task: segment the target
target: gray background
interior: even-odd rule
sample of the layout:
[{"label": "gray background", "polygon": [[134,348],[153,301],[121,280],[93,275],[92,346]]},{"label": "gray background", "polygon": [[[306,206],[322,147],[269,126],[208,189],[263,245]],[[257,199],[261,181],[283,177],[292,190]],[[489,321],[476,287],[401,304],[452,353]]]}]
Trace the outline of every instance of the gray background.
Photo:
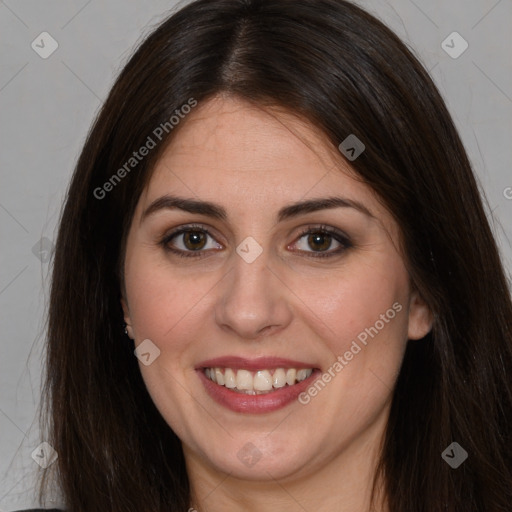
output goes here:
[{"label": "gray background", "polygon": [[[137,42],[157,24],[177,2],[166,0],[144,1],[56,0],[0,0],[1,61],[0,94],[2,151],[0,157],[0,230],[1,236],[0,295],[1,328],[0,379],[0,512],[38,505],[33,494],[36,465],[30,455],[40,443],[36,419],[39,397],[45,309],[47,304],[49,280],[47,254],[40,249],[51,249],[61,206],[73,167],[90,125],[117,74]],[[392,1],[362,1],[358,2],[391,26],[412,48],[431,73],[450,109],[489,202],[489,209],[508,270],[512,269],[512,248],[507,238],[512,232],[512,151],[511,136],[512,114],[512,77],[510,55],[512,44],[512,0],[440,1],[402,0]],[[50,33],[60,46],[49,58],[43,60],[30,45],[44,31]],[[469,43],[468,49],[455,60],[440,45],[455,30]],[[448,38],[448,44],[459,50],[461,44]]]}]

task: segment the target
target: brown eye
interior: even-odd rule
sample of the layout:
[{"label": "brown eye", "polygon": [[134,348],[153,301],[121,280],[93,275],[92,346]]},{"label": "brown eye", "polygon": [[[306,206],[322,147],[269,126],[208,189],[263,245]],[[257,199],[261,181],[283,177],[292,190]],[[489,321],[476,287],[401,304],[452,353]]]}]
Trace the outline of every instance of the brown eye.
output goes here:
[{"label": "brown eye", "polygon": [[207,239],[205,233],[198,231],[189,231],[184,233],[183,234],[183,242],[186,248],[190,250],[199,250],[203,249],[206,244]]},{"label": "brown eye", "polygon": [[315,251],[321,251],[319,252],[325,251],[329,249],[332,243],[332,236],[328,234],[322,233],[313,233],[308,236],[308,244],[311,249]]},{"label": "brown eye", "polygon": [[222,245],[218,243],[206,228],[193,226],[184,226],[164,237],[160,242],[166,251],[185,257],[200,257],[205,255],[212,250],[218,250],[222,249]]},{"label": "brown eye", "polygon": [[302,232],[297,240],[293,245],[299,252],[312,257],[332,257],[340,255],[345,251],[353,247],[353,245],[348,237],[342,232],[327,226],[315,227],[311,226]]}]

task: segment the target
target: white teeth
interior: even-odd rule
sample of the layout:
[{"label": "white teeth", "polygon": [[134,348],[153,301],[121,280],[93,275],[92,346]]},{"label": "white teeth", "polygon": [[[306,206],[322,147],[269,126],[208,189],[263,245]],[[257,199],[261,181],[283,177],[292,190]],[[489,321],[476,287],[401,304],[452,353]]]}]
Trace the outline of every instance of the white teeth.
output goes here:
[{"label": "white teeth", "polygon": [[293,385],[295,382],[297,374],[297,370],[292,368],[291,368],[287,370],[286,375],[286,381],[288,385]]},{"label": "white teeth", "polygon": [[224,376],[220,368],[215,368],[215,373],[216,383],[220,385],[224,385]]},{"label": "white teeth", "polygon": [[240,390],[253,390],[253,376],[249,371],[245,370],[238,370],[236,377],[236,387]]},{"label": "white teeth", "polygon": [[272,378],[268,370],[262,370],[261,371],[257,371],[253,379],[253,389],[257,391],[268,391],[272,389]]},{"label": "white teeth", "polygon": [[312,370],[310,369],[301,369],[297,371],[297,375],[296,378],[298,382],[300,382],[304,380],[310,376],[312,372]]},{"label": "white teeth", "polygon": [[253,372],[244,369],[234,370],[230,368],[217,368],[205,368],[205,374],[207,378],[216,383],[238,392],[254,395],[266,393],[283,387],[287,385],[291,386],[308,378],[313,373],[313,369],[300,369],[288,368],[290,369],[279,368],[272,370],[260,370]]},{"label": "white teeth", "polygon": [[236,378],[235,374],[233,370],[229,368],[226,368],[224,372],[224,384],[227,388],[231,388],[231,389],[236,387]]},{"label": "white teeth", "polygon": [[274,388],[280,388],[285,386],[286,384],[286,373],[284,369],[283,368],[279,368],[274,371],[272,383]]}]

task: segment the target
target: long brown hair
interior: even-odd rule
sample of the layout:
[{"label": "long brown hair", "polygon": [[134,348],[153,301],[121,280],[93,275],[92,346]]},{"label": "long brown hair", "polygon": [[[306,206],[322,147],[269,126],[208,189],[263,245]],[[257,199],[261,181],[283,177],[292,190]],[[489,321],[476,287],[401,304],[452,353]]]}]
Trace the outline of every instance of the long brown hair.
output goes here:
[{"label": "long brown hair", "polygon": [[[508,285],[468,158],[444,103],[427,73],[407,48],[387,27],[359,8],[343,0],[196,0],[172,15],[141,44],[116,81],[91,130],[76,167],[62,215],[53,266],[45,380],[41,426],[44,437],[57,451],[60,458],[41,476],[41,500],[52,473],[60,484],[69,512],[187,511],[190,491],[180,441],[156,409],[144,385],[132,345],[124,334],[120,296],[125,237],[140,195],[163,148],[186,120],[163,131],[155,149],[124,173],[118,172],[141,146],[191,98],[200,103],[222,92],[265,106],[280,106],[305,118],[325,134],[326,142],[336,147],[350,134],[355,134],[367,148],[351,166],[378,195],[401,228],[402,252],[412,281],[434,313],[433,330],[421,341],[409,342],[394,392],[378,474],[383,480],[390,509],[394,512],[506,512],[512,502],[512,382],[512,306]],[[440,456],[454,440],[466,450],[468,459],[454,470]]]}]

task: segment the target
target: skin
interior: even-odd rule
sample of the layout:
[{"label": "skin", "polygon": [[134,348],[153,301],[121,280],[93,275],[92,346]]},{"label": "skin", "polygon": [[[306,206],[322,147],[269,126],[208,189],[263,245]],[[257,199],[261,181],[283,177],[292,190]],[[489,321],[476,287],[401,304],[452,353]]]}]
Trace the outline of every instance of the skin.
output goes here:
[{"label": "skin", "polygon": [[[431,328],[432,316],[422,299],[412,290],[402,256],[398,253],[399,228],[369,187],[356,178],[350,166],[314,127],[283,111],[264,109],[236,99],[219,96],[197,107],[185,120],[160,159],[136,209],[127,240],[125,266],[125,294],[122,302],[129,333],[137,345],[149,338],[162,352],[150,366],[140,365],[142,375],[156,407],[182,441],[195,509],[202,511],[362,511],[368,508],[373,471],[389,412],[392,391],[408,339],[421,339]],[[325,372],[347,351],[358,334],[374,324],[396,302],[403,308],[306,406],[295,401],[278,411],[261,414],[235,413],[209,398],[194,368],[208,358],[231,355],[246,357],[277,356],[308,362]],[[202,257],[184,258],[165,250],[161,240],[174,229],[192,223],[207,227],[213,237],[205,236]],[[173,209],[161,209],[143,218],[143,213],[152,202],[166,194],[217,203],[227,211],[226,221]],[[352,207],[324,209],[277,222],[277,212],[283,207],[300,200],[338,196],[362,203],[371,217]],[[310,241],[300,230],[323,225],[343,231],[353,244],[333,257],[315,258],[320,246]],[[261,255],[250,265],[236,253],[236,247],[249,235],[264,249]],[[261,452],[260,460],[249,468],[236,455],[250,442]],[[166,245],[186,251],[184,235],[178,235]],[[333,253],[343,245],[327,236],[327,251]],[[388,510],[383,502],[377,510]]]}]

